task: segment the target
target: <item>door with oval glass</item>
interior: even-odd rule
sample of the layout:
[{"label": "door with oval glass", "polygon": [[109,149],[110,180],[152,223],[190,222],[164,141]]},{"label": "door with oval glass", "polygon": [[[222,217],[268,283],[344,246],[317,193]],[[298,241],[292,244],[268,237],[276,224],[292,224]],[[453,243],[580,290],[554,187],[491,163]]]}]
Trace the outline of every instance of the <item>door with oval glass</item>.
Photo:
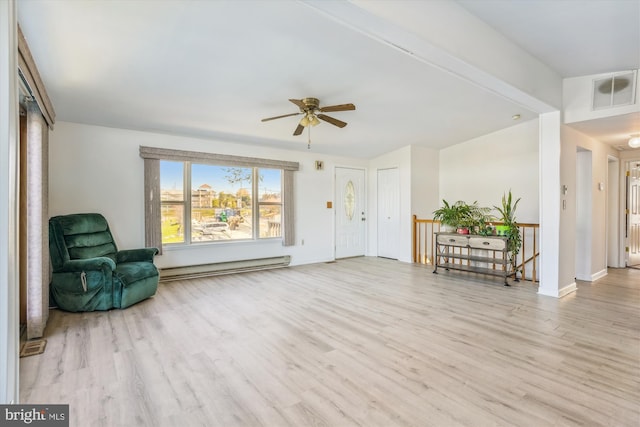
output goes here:
[{"label": "door with oval glass", "polygon": [[336,167],[335,174],[335,198],[336,202],[335,213],[335,258],[342,258],[365,255],[366,234],[365,191],[364,185],[365,179],[365,171],[360,169]]}]

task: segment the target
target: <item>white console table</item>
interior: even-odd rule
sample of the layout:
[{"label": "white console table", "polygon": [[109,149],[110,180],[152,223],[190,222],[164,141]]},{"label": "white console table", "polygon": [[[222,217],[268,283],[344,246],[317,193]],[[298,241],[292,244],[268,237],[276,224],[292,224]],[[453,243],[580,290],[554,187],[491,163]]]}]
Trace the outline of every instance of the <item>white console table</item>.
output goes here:
[{"label": "white console table", "polygon": [[439,268],[484,274],[503,277],[505,286],[510,286],[507,280],[508,276],[514,276],[515,281],[519,281],[515,273],[511,268],[508,255],[508,238],[501,236],[466,235],[454,233],[437,232],[436,237],[435,268],[433,273],[437,274]]}]

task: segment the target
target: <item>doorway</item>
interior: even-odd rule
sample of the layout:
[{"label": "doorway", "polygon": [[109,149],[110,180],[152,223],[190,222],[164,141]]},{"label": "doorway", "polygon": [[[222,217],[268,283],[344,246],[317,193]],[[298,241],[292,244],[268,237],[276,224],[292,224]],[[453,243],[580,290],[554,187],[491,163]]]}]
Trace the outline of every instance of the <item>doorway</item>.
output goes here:
[{"label": "doorway", "polygon": [[620,162],[616,157],[608,156],[607,180],[606,191],[607,189],[606,200],[607,205],[606,210],[606,223],[607,230],[606,234],[607,248],[607,261],[606,266],[615,268],[624,267],[624,259],[621,255],[621,251],[620,206]]},{"label": "doorway", "polygon": [[365,173],[364,169],[336,167],[335,172],[335,198],[336,202],[335,213],[335,258],[344,258],[365,255],[366,235]]},{"label": "doorway", "polygon": [[626,228],[626,233],[627,267],[640,268],[640,161],[632,161],[627,163],[626,182],[626,211],[627,215]]}]

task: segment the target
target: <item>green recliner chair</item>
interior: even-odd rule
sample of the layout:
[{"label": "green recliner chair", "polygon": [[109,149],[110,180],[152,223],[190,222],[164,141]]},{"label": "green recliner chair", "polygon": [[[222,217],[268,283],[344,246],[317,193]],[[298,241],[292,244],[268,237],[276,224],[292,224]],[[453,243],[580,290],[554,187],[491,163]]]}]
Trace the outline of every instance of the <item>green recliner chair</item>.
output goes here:
[{"label": "green recliner chair", "polygon": [[158,252],[158,248],[147,248],[118,251],[106,220],[101,214],[93,213],[53,216],[49,221],[49,243],[52,266],[52,278],[50,286],[50,294],[53,301],[60,309],[73,312],[104,310],[115,308],[125,308],[154,295],[158,287],[159,273],[152,259]]}]

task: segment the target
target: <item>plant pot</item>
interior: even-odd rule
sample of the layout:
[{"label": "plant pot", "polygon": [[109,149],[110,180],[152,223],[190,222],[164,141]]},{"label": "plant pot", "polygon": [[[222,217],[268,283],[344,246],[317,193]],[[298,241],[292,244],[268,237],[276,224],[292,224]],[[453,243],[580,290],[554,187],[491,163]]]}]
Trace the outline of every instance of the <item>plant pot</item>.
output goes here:
[{"label": "plant pot", "polygon": [[440,231],[443,232],[454,232],[456,231],[456,227],[452,225],[448,224],[441,224],[440,227]]},{"label": "plant pot", "polygon": [[503,236],[507,235],[509,231],[510,227],[506,225],[496,225],[495,227],[496,231],[496,235]]},{"label": "plant pot", "polygon": [[470,234],[469,232],[469,228],[467,227],[461,227],[457,228],[457,234],[462,234],[466,235]]}]

